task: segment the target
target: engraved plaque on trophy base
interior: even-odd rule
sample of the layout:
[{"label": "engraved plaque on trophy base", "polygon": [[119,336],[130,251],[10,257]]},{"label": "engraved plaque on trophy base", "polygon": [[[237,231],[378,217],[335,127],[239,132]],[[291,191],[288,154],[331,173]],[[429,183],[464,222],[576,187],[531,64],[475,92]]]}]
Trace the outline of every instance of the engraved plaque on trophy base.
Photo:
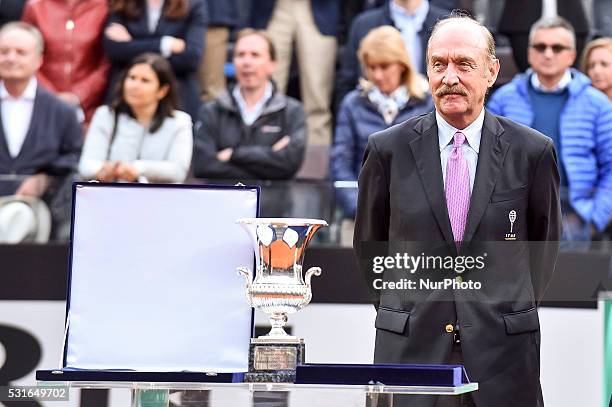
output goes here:
[{"label": "engraved plaque on trophy base", "polygon": [[249,371],[245,376],[245,382],[286,382],[290,383],[295,381],[296,373],[296,366],[305,362],[305,345],[303,339],[296,338],[295,341],[279,342],[273,342],[269,340],[255,338],[251,340],[249,356]]}]

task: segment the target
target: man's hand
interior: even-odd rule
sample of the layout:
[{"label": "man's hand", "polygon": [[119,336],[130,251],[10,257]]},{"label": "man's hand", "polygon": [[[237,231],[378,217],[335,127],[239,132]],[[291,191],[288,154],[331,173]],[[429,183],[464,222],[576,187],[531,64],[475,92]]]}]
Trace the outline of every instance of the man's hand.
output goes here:
[{"label": "man's hand", "polygon": [[49,177],[45,174],[41,173],[27,177],[16,191],[15,195],[22,196],[27,196],[39,198],[44,194],[49,184]]},{"label": "man's hand", "polygon": [[290,142],[290,137],[287,135],[285,135],[272,146],[272,151],[277,152],[281,150],[287,146]]},{"label": "man's hand", "polygon": [[101,182],[112,182],[116,180],[116,170],[119,164],[120,163],[114,163],[106,161],[98,172],[94,177]]},{"label": "man's hand", "polygon": [[233,148],[225,148],[217,153],[217,159],[222,162],[227,162],[231,159],[233,152]]},{"label": "man's hand", "polygon": [[118,42],[124,42],[131,41],[132,37],[124,26],[118,23],[111,23],[105,30],[105,34],[110,40]]},{"label": "man's hand", "polygon": [[137,168],[131,164],[127,163],[118,163],[117,167],[115,171],[116,176],[118,179],[130,182],[136,182],[140,174]]}]

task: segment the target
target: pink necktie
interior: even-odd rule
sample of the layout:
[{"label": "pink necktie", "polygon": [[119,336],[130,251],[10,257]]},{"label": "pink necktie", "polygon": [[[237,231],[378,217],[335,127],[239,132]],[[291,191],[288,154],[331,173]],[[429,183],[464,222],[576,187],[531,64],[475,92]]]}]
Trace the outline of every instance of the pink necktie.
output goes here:
[{"label": "pink necktie", "polygon": [[453,148],[448,158],[446,169],[445,191],[447,207],[454,239],[458,248],[463,239],[470,202],[471,191],[470,190],[470,179],[468,166],[462,150],[462,146],[465,141],[465,135],[458,131],[454,136],[454,141]]}]

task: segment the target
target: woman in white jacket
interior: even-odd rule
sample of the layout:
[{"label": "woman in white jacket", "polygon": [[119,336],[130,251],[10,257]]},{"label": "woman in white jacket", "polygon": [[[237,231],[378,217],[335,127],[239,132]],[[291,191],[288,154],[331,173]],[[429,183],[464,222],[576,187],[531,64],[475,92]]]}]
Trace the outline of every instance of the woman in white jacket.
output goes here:
[{"label": "woman in white jacket", "polygon": [[136,57],[128,66],[123,73],[116,89],[110,106],[102,106],[96,110],[87,134],[79,165],[79,171],[82,177],[107,182],[181,182],[185,180],[191,161],[193,141],[192,123],[189,115],[175,109],[177,99],[176,82],[170,65],[167,60],[157,54],[147,53]]}]

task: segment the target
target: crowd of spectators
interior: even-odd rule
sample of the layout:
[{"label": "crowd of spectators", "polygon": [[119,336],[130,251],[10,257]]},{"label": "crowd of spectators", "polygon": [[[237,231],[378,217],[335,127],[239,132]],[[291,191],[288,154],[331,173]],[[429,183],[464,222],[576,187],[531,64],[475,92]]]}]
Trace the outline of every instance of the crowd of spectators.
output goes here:
[{"label": "crowd of spectators", "polygon": [[[191,176],[207,179],[238,180],[285,180],[295,178],[309,164],[309,147],[321,146],[329,163],[328,180],[356,183],[368,135],[434,109],[427,85],[427,42],[434,23],[457,7],[473,12],[473,0],[257,0],[16,0],[0,5],[0,70],[0,214],[0,242],[34,241],[32,227],[22,227],[37,205],[49,206],[54,230],[58,219],[67,219],[69,199],[58,199],[73,179],[95,179],[102,182],[184,182]],[[566,238],[585,240],[610,237],[612,212],[612,39],[601,38],[587,44],[595,31],[582,1],[513,1],[503,1],[495,35],[510,47],[518,76],[491,94],[487,106],[493,112],[535,128],[553,139],[557,150],[564,194]],[[336,200],[338,218],[354,218],[357,191],[354,187],[337,189]],[[581,70],[575,68],[582,54]]]}]

